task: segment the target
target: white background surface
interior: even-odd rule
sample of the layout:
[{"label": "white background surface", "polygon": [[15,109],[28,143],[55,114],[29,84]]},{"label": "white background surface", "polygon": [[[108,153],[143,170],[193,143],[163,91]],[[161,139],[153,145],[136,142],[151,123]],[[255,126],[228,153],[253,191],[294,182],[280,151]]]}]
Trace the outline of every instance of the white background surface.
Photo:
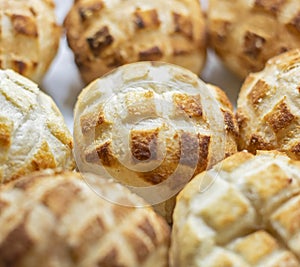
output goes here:
[{"label": "white background surface", "polygon": [[[69,129],[72,131],[73,127],[73,108],[78,95],[84,86],[81,80],[76,66],[74,62],[73,54],[67,44],[64,32],[61,38],[59,51],[44,79],[42,86],[43,90],[51,96],[57,104],[64,116]],[[226,92],[232,103],[234,106],[241,85],[241,81],[224,67],[217,58],[212,51],[209,50],[206,64],[201,76],[204,81],[215,84],[222,88]],[[58,23],[61,25],[67,13],[73,4],[73,0],[55,0],[56,6],[56,12]],[[201,0],[204,8],[208,5],[206,0]]]}]

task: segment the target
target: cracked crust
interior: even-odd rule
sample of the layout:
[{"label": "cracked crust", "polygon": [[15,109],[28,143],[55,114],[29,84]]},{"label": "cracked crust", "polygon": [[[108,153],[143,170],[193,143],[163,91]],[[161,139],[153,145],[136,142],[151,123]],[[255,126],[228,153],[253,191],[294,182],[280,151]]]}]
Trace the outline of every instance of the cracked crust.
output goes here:
[{"label": "cracked crust", "polygon": [[279,54],[287,51],[299,47],[300,37],[300,1],[278,0],[239,0],[234,2],[225,0],[209,0],[208,17],[208,22],[209,40],[210,44],[215,50],[218,55],[231,70],[244,79],[250,73],[262,70],[267,60]]},{"label": "cracked crust", "polygon": [[67,16],[64,23],[66,29],[69,46],[73,50],[78,68],[84,81],[88,83],[113,69],[121,65],[138,61],[149,61],[158,60],[175,64],[185,67],[199,75],[204,64],[206,53],[206,44],[204,18],[198,0],[173,1],[169,0],[165,1],[155,0],[150,2],[146,0],[139,1],[135,0],[125,1],[96,0],[86,1],[80,0],[75,2]]},{"label": "cracked crust", "polygon": [[12,69],[21,74],[40,84],[53,59],[55,56],[59,45],[61,29],[56,23],[54,11],[54,4],[52,0],[47,0],[12,1],[0,0],[0,60],[2,69]]},{"label": "cracked crust", "polygon": [[[98,177],[93,189],[102,192],[100,196],[88,186],[79,173],[49,170],[33,173],[10,184],[0,192],[0,226],[1,230],[0,241],[0,265],[24,267],[41,266],[65,267],[104,266],[143,267],[153,266],[168,267],[168,254],[170,231],[166,222],[161,218],[140,198],[133,194],[126,188]],[[133,206],[116,205],[114,201],[126,205],[134,202]],[[95,181],[95,177],[89,176],[91,180]],[[112,202],[105,200],[110,198]]]},{"label": "cracked crust", "polygon": [[170,255],[171,267],[180,267],[191,266],[195,267],[218,266],[234,266],[256,267],[261,266],[273,267],[278,266],[287,266],[296,267],[300,265],[299,239],[300,228],[299,219],[300,187],[300,166],[299,161],[294,161],[283,153],[275,151],[259,151],[256,156],[247,152],[239,152],[227,158],[208,171],[197,175],[179,194],[174,212]]},{"label": "cracked crust", "polygon": [[258,149],[262,149],[266,150],[275,149],[286,152],[291,157],[300,160],[299,146],[300,130],[300,115],[299,110],[300,96],[299,89],[300,77],[298,74],[300,66],[300,51],[296,49],[285,53],[271,59],[267,62],[266,66],[261,72],[250,74],[245,81],[241,89],[237,105],[237,117],[240,131],[239,144],[239,150],[246,149],[254,153]]},{"label": "cracked crust", "polygon": [[[107,173],[108,177],[113,177],[122,183],[132,186],[143,187],[153,186],[165,182],[169,188],[175,188],[182,185],[188,172],[188,179],[212,165],[237,151],[236,140],[238,133],[238,128],[230,102],[222,90],[212,85],[201,85],[196,75],[178,66],[161,63],[140,62],[120,67],[112,73],[94,81],[83,90],[79,97],[75,107],[74,127],[75,151],[82,161],[78,169],[93,168],[104,168]],[[161,212],[170,219],[171,210],[167,208]],[[177,175],[176,182],[167,181],[172,174]],[[115,86],[111,86],[113,80]]]},{"label": "cracked crust", "polygon": [[72,154],[73,143],[73,139],[66,125],[60,112],[51,98],[39,90],[36,84],[14,72],[10,70],[5,71],[0,71],[0,101],[2,109],[0,111],[0,183],[6,183],[21,176],[37,170],[49,168],[61,168],[70,170],[74,169],[75,165]]}]

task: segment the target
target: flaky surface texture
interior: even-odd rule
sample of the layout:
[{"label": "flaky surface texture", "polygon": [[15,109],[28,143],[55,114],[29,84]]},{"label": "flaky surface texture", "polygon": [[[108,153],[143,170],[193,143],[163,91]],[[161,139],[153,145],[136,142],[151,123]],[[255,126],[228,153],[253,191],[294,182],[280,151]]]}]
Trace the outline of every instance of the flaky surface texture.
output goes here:
[{"label": "flaky surface texture", "polygon": [[66,18],[65,23],[69,45],[74,53],[76,62],[84,81],[88,83],[116,67],[128,63],[140,61],[158,60],[180,65],[189,69],[199,75],[204,64],[206,52],[204,18],[198,0],[151,0],[131,0],[127,1],[117,0],[77,0],[74,4]]},{"label": "flaky surface texture", "polygon": [[80,174],[72,172],[55,172],[51,170],[35,173],[10,184],[0,192],[0,267],[93,267],[97,266],[106,267],[120,266],[125,267],[168,267],[169,228],[165,221],[159,217],[149,207],[139,208],[131,207],[137,205],[146,205],[143,201],[122,186],[97,178],[97,184],[94,188],[103,196],[109,196],[110,200],[120,201],[128,206],[121,206],[108,201],[97,194],[82,180]]},{"label": "flaky surface texture", "polygon": [[73,139],[69,131],[59,110],[51,98],[39,90],[36,84],[18,74],[11,70],[1,71],[0,72],[0,184],[8,182],[30,172],[47,168],[61,168],[70,170],[74,169],[75,165],[72,154]]},{"label": "flaky surface texture", "polygon": [[[165,186],[157,189],[153,192],[153,197],[160,194],[166,196],[166,192],[173,192],[168,198],[175,194],[193,175],[200,172],[213,165],[227,156],[236,152],[237,125],[229,102],[224,92],[215,86],[203,84],[194,73],[177,66],[155,62],[149,63],[142,62],[123,66],[106,76],[96,80],[85,88],[80,95],[76,104],[74,122],[75,152],[78,156],[77,164],[81,170],[99,172],[103,167],[106,176],[115,178],[122,183],[136,187],[146,187],[162,184]],[[172,208],[164,207],[161,214],[170,214]],[[147,200],[153,204],[152,200]]]},{"label": "flaky surface texture", "polygon": [[54,4],[52,0],[0,0],[0,69],[12,69],[21,74],[33,80],[38,83],[41,83],[43,77],[56,54],[59,44],[61,30],[57,24],[54,12]]},{"label": "flaky surface texture", "polygon": [[296,267],[300,266],[300,231],[299,216],[300,194],[300,162],[292,160],[283,153],[275,151],[259,151],[256,156],[246,152],[239,152],[221,162],[212,169],[196,176],[184,189],[178,196],[173,218],[174,222],[171,243],[171,267],[217,267],[221,266],[252,267],[274,267],[283,266]]},{"label": "flaky surface texture", "polygon": [[230,69],[244,79],[250,72],[256,72],[262,70],[267,60],[272,57],[288,50],[299,47],[300,39],[300,0],[237,0],[233,1],[227,0],[210,0],[208,12],[208,24],[210,40],[210,44],[224,62]]},{"label": "flaky surface texture", "polygon": [[300,50],[296,49],[285,53],[269,60],[264,70],[258,73],[250,74],[245,81],[240,92],[237,105],[237,117],[240,130],[239,149],[246,149],[254,153],[257,149],[269,150],[274,149],[286,152],[291,157],[300,161],[300,59]]}]

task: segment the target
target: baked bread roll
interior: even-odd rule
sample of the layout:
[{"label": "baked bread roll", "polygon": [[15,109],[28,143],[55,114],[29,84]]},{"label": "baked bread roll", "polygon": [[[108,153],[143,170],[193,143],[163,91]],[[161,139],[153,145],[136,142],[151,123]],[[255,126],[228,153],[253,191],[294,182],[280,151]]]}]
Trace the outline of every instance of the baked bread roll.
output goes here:
[{"label": "baked bread roll", "polygon": [[[167,223],[155,214],[150,207],[135,208],[139,205],[144,206],[145,202],[119,185],[97,178],[98,186],[93,188],[102,194],[96,194],[81,178],[80,174],[68,172],[60,173],[49,170],[32,174],[17,181],[0,192],[0,208],[1,212],[0,221],[0,267],[31,267],[39,266],[48,267],[89,267],[93,266],[110,267],[118,266],[129,267],[168,267],[169,230]],[[122,201],[126,206],[117,205],[104,199],[106,193],[117,202]]]},{"label": "baked bread roll", "polygon": [[55,57],[59,44],[61,28],[56,24],[56,20],[54,12],[54,4],[52,0],[0,0],[0,69],[12,69],[38,83],[40,83],[54,57]]},{"label": "baked bread roll", "polygon": [[300,229],[299,219],[300,203],[300,162],[292,160],[284,154],[276,151],[259,151],[256,156],[246,152],[239,152],[221,162],[210,170],[197,175],[183,190],[178,196],[173,218],[174,222],[172,231],[171,248],[171,267],[208,267],[231,266],[256,267],[261,266],[268,267],[283,266],[296,267],[300,266],[300,241],[299,237]]},{"label": "baked bread roll", "polygon": [[210,0],[208,11],[208,23],[210,44],[226,65],[234,72],[244,79],[250,72],[256,72],[262,70],[267,60],[272,57],[288,50],[299,47],[300,41],[300,1],[274,0],[238,0],[234,1],[222,0]]},{"label": "baked bread roll", "polygon": [[243,85],[240,92],[237,104],[237,116],[240,130],[239,149],[246,149],[254,153],[257,149],[266,150],[274,149],[286,152],[291,157],[300,161],[300,91],[299,87],[300,81],[300,50],[292,50],[269,60],[264,70],[258,73],[254,73],[249,75]]},{"label": "baked bread roll", "polygon": [[[178,66],[156,62],[141,62],[125,65],[91,83],[80,94],[74,110],[74,139],[76,160],[79,170],[96,172],[108,178],[113,178],[128,186],[138,194],[143,196],[149,204],[157,204],[170,198],[175,194],[196,174],[210,167],[227,156],[236,152],[236,139],[238,130],[231,106],[224,92],[212,85],[205,85],[195,74]],[[167,203],[165,207],[161,207],[160,213],[169,219],[174,203]]]},{"label": "baked bread roll", "polygon": [[39,90],[36,84],[18,74],[11,70],[0,70],[0,184],[8,182],[30,172],[47,168],[53,168],[74,169],[75,165],[72,154],[73,139],[67,127],[59,110],[51,98]]},{"label": "baked bread roll", "polygon": [[79,0],[74,3],[64,22],[67,33],[67,39],[70,47],[74,52],[75,60],[84,81],[88,83],[116,67],[127,63],[156,60],[168,62],[188,68],[195,73],[199,74],[204,64],[206,52],[204,18],[198,0],[151,0],[131,0],[127,1],[95,0],[91,1]]}]

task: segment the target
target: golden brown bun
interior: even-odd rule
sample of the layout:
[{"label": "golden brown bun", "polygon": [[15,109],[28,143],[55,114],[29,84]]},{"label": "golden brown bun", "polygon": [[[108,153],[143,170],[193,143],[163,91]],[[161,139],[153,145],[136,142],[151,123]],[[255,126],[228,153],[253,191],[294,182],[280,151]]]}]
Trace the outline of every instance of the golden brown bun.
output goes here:
[{"label": "golden brown bun", "polygon": [[[81,178],[80,174],[72,172],[56,172],[49,170],[29,175],[7,186],[0,193],[0,227],[1,231],[0,238],[0,267],[12,266],[17,267],[83,267],[103,266],[111,267],[115,266],[130,267],[168,267],[169,228],[166,222],[153,212],[150,207],[137,208],[132,206],[145,206],[144,201],[121,186],[107,181],[97,177],[97,184],[93,189],[102,195],[96,194]],[[121,206],[102,198],[107,194],[117,202],[121,201],[128,206]]]},{"label": "golden brown bun", "polygon": [[[84,89],[79,97],[74,110],[74,122],[75,152],[78,156],[77,165],[86,171],[100,171],[100,166],[103,166],[107,176],[112,177],[125,184],[137,187],[148,187],[164,183],[167,191],[174,191],[173,195],[194,175],[206,169],[227,156],[236,152],[236,139],[238,131],[231,104],[223,91],[216,87],[202,83],[194,73],[174,65],[160,63],[139,62],[120,67],[111,73],[93,82]],[[167,202],[165,207],[161,207],[160,213],[168,218],[172,212],[172,204]],[[153,193],[159,195],[159,190]],[[152,204],[152,200],[146,200]]]},{"label": "golden brown bun", "polygon": [[69,131],[59,110],[51,98],[39,90],[36,84],[18,74],[11,70],[0,70],[0,172],[0,184],[8,182],[21,176],[37,170],[49,168],[61,168],[70,170],[74,169],[75,165],[72,154],[73,140],[72,136]]},{"label": "golden brown bun", "polygon": [[171,267],[217,267],[221,266],[266,267],[274,267],[283,266],[296,267],[300,266],[300,230],[299,217],[300,195],[300,162],[292,160],[284,154],[276,151],[259,151],[256,156],[246,152],[239,152],[221,162],[208,171],[197,175],[183,190],[178,196],[173,218],[173,224],[171,245]]},{"label": "golden brown bun", "polygon": [[12,69],[21,74],[33,80],[38,83],[41,83],[43,77],[56,54],[59,45],[60,37],[60,29],[56,24],[56,20],[54,12],[54,4],[52,0],[0,0],[0,26],[1,30],[0,39],[0,69]]},{"label": "golden brown bun", "polygon": [[300,1],[296,0],[289,1],[287,0],[238,0],[234,1],[222,0],[210,0],[208,12],[208,24],[210,40],[210,44],[223,61],[230,69],[244,79],[250,72],[254,72],[262,70],[267,60],[272,57],[288,50],[299,47],[300,41]]},{"label": "golden brown bun", "polygon": [[118,66],[131,62],[157,60],[180,65],[189,69],[199,75],[204,64],[206,52],[204,18],[198,0],[151,0],[131,0],[127,1],[117,0],[93,0],[89,1],[77,0],[65,20],[68,42],[75,55],[75,59],[84,81],[88,83]]},{"label": "golden brown bun", "polygon": [[300,81],[300,50],[292,50],[269,60],[264,70],[258,73],[254,73],[249,75],[242,86],[237,105],[237,116],[240,130],[239,149],[246,149],[254,153],[258,149],[268,150],[275,149],[286,152],[290,157],[300,160],[300,91],[299,87]]}]

